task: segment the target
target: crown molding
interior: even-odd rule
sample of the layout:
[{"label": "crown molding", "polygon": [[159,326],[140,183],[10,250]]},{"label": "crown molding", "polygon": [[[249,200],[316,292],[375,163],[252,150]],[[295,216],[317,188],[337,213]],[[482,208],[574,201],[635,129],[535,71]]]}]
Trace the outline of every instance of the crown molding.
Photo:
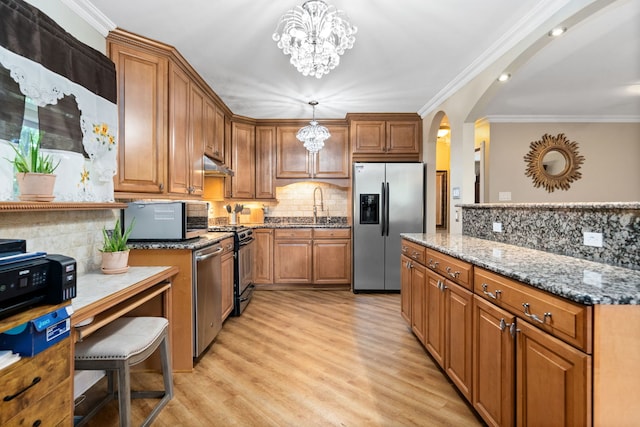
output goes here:
[{"label": "crown molding", "polygon": [[112,21],[92,4],[89,0],[60,0],[62,2],[103,36],[106,37],[110,31],[116,28],[116,24]]},{"label": "crown molding", "polygon": [[491,123],[640,123],[640,116],[625,115],[623,116],[605,116],[599,115],[595,116],[583,115],[489,115],[481,119]]},{"label": "crown molding", "polygon": [[569,2],[566,0],[562,1],[547,0],[539,2],[536,7],[523,17],[477,58],[472,62],[457,76],[441,90],[417,112],[423,118],[486,69],[497,60],[524,39],[531,34],[539,27],[544,24]]}]

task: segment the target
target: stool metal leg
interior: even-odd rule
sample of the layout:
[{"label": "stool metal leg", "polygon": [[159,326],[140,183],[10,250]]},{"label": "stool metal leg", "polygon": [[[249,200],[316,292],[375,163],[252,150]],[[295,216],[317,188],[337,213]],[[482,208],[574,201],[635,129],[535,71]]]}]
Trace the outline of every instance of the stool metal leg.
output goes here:
[{"label": "stool metal leg", "polygon": [[120,427],[131,427],[131,422],[130,418],[131,410],[130,372],[130,367],[127,361],[125,360],[118,369],[118,393],[119,409]]}]

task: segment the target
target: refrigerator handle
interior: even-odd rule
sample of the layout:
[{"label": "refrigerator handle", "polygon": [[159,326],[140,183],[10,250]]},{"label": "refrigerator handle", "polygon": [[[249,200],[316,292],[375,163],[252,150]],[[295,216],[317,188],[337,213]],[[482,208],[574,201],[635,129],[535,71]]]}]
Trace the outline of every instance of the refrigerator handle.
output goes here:
[{"label": "refrigerator handle", "polygon": [[387,221],[386,220],[386,201],[385,184],[383,181],[381,184],[381,199],[382,197],[380,209],[381,211],[381,222],[380,220],[381,228],[381,236],[385,236],[386,230]]},{"label": "refrigerator handle", "polygon": [[386,209],[385,216],[386,223],[385,230],[385,236],[388,236],[389,234],[390,223],[389,219],[390,209],[390,195],[389,184],[387,181],[386,185],[385,204],[385,211]]}]

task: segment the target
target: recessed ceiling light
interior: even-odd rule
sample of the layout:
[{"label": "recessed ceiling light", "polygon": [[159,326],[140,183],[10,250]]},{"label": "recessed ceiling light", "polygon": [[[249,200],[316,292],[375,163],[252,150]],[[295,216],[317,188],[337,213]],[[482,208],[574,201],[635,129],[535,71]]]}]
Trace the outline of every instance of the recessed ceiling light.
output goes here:
[{"label": "recessed ceiling light", "polygon": [[558,27],[553,29],[547,34],[551,37],[555,37],[559,36],[563,34],[567,31],[567,28],[565,27]]},{"label": "recessed ceiling light", "polygon": [[510,79],[511,75],[512,74],[506,73],[502,73],[498,78],[497,80],[500,82],[505,82]]}]

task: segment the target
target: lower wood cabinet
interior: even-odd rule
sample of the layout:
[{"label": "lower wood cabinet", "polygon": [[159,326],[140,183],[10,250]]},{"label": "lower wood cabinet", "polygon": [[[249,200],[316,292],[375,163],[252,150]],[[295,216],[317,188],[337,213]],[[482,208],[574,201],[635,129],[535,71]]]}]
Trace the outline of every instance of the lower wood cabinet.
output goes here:
[{"label": "lower wood cabinet", "polygon": [[[411,327],[413,332],[463,395],[468,399],[488,426],[594,426],[594,407],[596,388],[594,358],[589,351],[593,346],[590,331],[594,322],[591,307],[574,303],[429,249],[424,259],[414,243],[403,240],[401,260],[401,314]],[[544,318],[536,313],[547,313]],[[628,419],[626,415],[616,419]],[[595,349],[600,353],[607,350]]]},{"label": "lower wood cabinet", "polygon": [[0,389],[4,399],[0,400],[0,425],[7,426],[68,425],[72,410],[71,357],[71,340],[67,338],[32,357],[24,357],[12,365],[0,370]]},{"label": "lower wood cabinet", "polygon": [[[273,234],[273,280],[269,283],[268,265],[257,265],[254,270],[265,273],[259,275],[261,283],[308,285],[345,285],[351,283],[351,250],[350,229],[326,228],[288,228],[286,229],[274,229]],[[256,245],[261,254],[266,254],[268,237],[263,237],[264,243]],[[267,264],[268,257],[257,262]]]},{"label": "lower wood cabinet", "polygon": [[312,284],[312,229],[276,229],[274,240],[274,282],[278,284]]},{"label": "lower wood cabinet", "polygon": [[232,313],[234,306],[234,241],[232,237],[221,241],[221,245],[223,249],[221,256],[221,275],[222,293],[221,297],[222,311],[222,322]]},{"label": "lower wood cabinet", "polygon": [[517,399],[516,426],[537,426],[550,425],[550,419],[557,426],[582,426],[591,425],[591,382],[592,362],[590,356],[555,338],[522,320],[517,319],[516,359],[516,393]]},{"label": "lower wood cabinet", "polygon": [[473,380],[472,405],[489,426],[514,426],[515,402],[515,336],[515,316],[476,296],[474,300],[473,353]]},{"label": "lower wood cabinet", "polygon": [[273,229],[253,229],[255,256],[253,262],[253,280],[255,284],[269,284],[273,283],[273,253],[274,231]]}]

